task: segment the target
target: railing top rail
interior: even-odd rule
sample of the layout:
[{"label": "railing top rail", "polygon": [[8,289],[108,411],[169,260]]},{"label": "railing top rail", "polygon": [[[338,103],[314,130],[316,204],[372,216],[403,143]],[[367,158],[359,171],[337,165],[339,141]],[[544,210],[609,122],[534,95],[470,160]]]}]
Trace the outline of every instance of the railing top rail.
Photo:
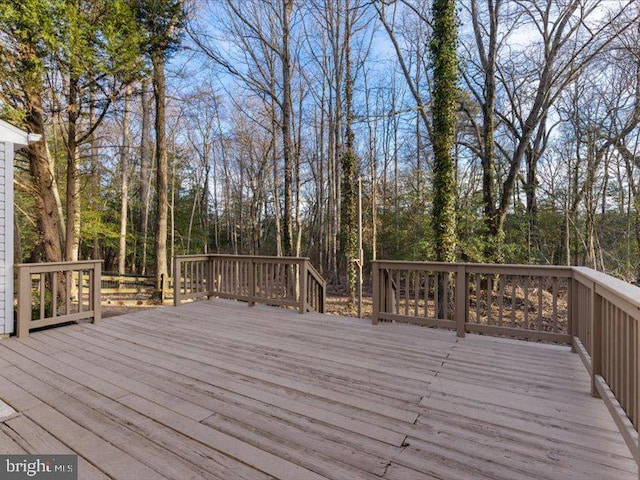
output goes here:
[{"label": "railing top rail", "polygon": [[455,268],[464,266],[469,269],[480,269],[484,270],[488,269],[499,270],[499,269],[544,271],[571,272],[572,267],[567,266],[547,265],[529,265],[507,264],[471,263],[453,262],[455,263],[428,261],[415,261],[393,260],[375,260],[371,263],[376,263],[380,266],[406,267],[408,268],[414,266],[434,267],[453,271]]},{"label": "railing top rail", "polygon": [[619,297],[639,310],[637,314],[640,314],[640,287],[633,285],[602,272],[597,271],[587,267],[571,267],[583,278],[577,278],[579,281],[585,278],[595,283],[600,287]]},{"label": "railing top rail", "polygon": [[275,256],[242,255],[226,254],[194,254],[192,255],[176,255],[175,258],[182,259],[195,259],[202,258],[200,259],[213,258],[224,258],[246,260],[259,260],[283,262],[299,262],[308,261],[309,257],[297,257]]},{"label": "railing top rail", "polygon": [[316,280],[319,283],[324,287],[326,286],[326,282],[325,280],[316,269],[309,260],[307,263],[307,269]]},{"label": "railing top rail", "polygon": [[14,264],[15,268],[25,268],[36,269],[40,267],[65,267],[74,266],[91,265],[100,264],[104,263],[104,260],[83,260],[81,261],[77,261],[69,262],[65,261],[61,262],[50,262],[28,263],[22,263]]}]

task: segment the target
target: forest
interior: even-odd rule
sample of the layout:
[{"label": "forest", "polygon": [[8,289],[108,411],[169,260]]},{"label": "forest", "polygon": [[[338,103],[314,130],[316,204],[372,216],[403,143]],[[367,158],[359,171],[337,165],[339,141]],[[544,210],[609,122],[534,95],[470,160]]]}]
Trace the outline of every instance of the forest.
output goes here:
[{"label": "forest", "polygon": [[[293,0],[0,0],[0,117],[45,139],[15,158],[16,261],[33,262],[104,258],[104,270],[160,276],[169,272],[174,254],[221,253],[306,256],[335,286],[349,286],[356,252],[358,184],[361,180],[364,259],[451,260],[468,262],[585,265],[634,282],[640,281],[640,2],[629,0]],[[439,31],[447,35],[454,54],[446,67],[452,71],[450,146],[440,135],[438,89],[443,65],[434,59]],[[449,203],[441,204],[443,188],[434,152],[450,149]],[[444,28],[434,18],[440,3],[455,5],[455,15]],[[438,250],[439,228],[448,232],[450,252],[443,257]]]}]

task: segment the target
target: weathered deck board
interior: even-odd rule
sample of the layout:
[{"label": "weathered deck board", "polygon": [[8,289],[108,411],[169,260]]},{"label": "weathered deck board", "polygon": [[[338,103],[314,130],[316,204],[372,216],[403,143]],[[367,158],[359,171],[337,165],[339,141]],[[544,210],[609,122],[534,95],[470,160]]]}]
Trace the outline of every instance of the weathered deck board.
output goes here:
[{"label": "weathered deck board", "polygon": [[580,361],[568,348],[470,335],[458,340],[452,332],[394,324],[371,325],[365,321],[289,311],[222,300],[213,300],[110,318],[96,325],[84,324],[38,332],[23,340],[9,339],[0,343],[0,397],[20,414],[0,424],[0,450],[15,453],[79,453],[82,479],[240,479],[244,480],[369,479],[637,479],[637,469],[602,401],[591,397],[589,378]]}]

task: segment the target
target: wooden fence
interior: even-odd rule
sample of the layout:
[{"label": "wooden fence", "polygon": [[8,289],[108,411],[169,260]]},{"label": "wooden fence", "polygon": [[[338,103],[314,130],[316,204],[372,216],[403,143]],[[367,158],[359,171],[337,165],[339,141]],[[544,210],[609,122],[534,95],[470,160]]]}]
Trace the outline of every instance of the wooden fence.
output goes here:
[{"label": "wooden fence", "polygon": [[640,464],[638,427],[640,420],[640,288],[585,267],[521,266],[509,265],[455,264],[425,262],[374,261],[372,270],[373,284],[373,323],[395,321],[456,330],[458,336],[463,337],[466,332],[473,332],[570,344],[580,356],[592,376],[592,394],[603,398],[636,460]]},{"label": "wooden fence", "polygon": [[30,330],[37,328],[91,318],[95,323],[101,319],[101,302],[100,281],[102,261],[19,264],[15,266],[18,281],[17,288],[17,309],[16,336],[20,338],[28,336]]},{"label": "wooden fence", "polygon": [[224,255],[192,255],[176,256],[174,260],[174,304],[179,305],[186,300],[207,297],[219,297],[245,301],[252,305],[256,303],[296,308],[302,313],[313,311],[324,313],[325,307],[326,283],[307,258],[256,256]]},{"label": "wooden fence", "polygon": [[156,279],[155,275],[138,275],[128,274],[120,275],[116,272],[103,272],[101,279],[101,290],[103,295],[108,294],[153,294],[156,290]]}]

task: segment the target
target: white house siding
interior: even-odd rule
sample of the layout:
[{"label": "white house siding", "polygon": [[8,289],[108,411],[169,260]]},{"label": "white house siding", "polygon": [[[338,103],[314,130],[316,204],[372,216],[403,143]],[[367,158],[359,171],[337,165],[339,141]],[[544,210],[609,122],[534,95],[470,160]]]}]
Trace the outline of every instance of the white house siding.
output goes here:
[{"label": "white house siding", "polygon": [[15,150],[26,146],[41,140],[41,135],[30,134],[0,119],[0,336],[14,332],[14,260],[13,256],[14,244],[14,217],[13,206],[14,190],[13,181],[14,177],[13,164]]},{"label": "white house siding", "polygon": [[[12,273],[12,267],[7,267],[13,263],[12,247],[9,258],[8,251],[7,238],[10,236],[11,245],[14,241],[11,232],[13,220],[12,218],[13,203],[11,199],[13,178],[10,179],[11,183],[11,192],[7,186],[7,172],[12,178],[13,149],[13,145],[4,142],[0,142],[0,334],[5,334],[13,332],[13,292],[7,292],[9,285],[13,291],[12,284],[7,282],[7,275]],[[12,210],[9,216],[8,210]]]}]

